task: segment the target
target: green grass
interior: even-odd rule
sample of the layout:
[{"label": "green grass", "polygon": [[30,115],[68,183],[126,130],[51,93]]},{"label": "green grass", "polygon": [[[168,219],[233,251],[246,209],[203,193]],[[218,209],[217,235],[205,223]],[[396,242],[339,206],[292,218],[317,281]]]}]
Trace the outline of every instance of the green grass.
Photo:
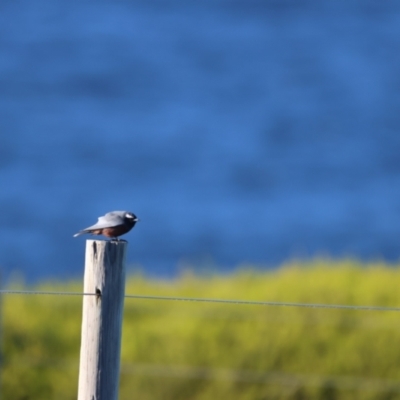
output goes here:
[{"label": "green grass", "polygon": [[[124,316],[120,399],[161,400],[249,399],[327,399],[400,399],[400,339],[400,312],[361,311],[180,302],[137,299],[126,299]],[[188,273],[173,281],[157,281],[138,276],[128,278],[126,293],[163,296],[179,296],[271,301],[389,306],[400,307],[400,270],[383,264],[363,265],[351,261],[335,262],[320,260],[309,264],[289,265],[270,272],[261,272],[247,267],[229,275],[196,276]],[[3,297],[3,361],[1,381],[2,398],[14,400],[48,399],[67,400],[76,398],[80,339],[81,297],[7,295]],[[35,286],[34,290],[81,291],[81,282],[49,283]]]}]

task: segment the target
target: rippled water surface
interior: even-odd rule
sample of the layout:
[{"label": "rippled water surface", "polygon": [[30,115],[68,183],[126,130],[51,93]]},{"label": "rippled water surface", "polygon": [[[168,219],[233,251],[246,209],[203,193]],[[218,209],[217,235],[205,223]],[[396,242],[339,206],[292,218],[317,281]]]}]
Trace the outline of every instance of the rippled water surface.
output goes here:
[{"label": "rippled water surface", "polygon": [[137,264],[150,274],[171,276],[188,263],[205,270],[227,270],[246,262],[272,267],[292,258],[307,258],[319,255],[397,261],[399,257],[400,209],[400,78],[400,2],[307,1],[147,1],[38,1],[4,1],[0,6],[0,264],[7,274],[17,269],[29,278],[81,276],[83,265],[84,238],[73,239],[71,234],[89,225],[107,211],[125,209],[135,212],[142,220],[128,236],[130,264]]}]

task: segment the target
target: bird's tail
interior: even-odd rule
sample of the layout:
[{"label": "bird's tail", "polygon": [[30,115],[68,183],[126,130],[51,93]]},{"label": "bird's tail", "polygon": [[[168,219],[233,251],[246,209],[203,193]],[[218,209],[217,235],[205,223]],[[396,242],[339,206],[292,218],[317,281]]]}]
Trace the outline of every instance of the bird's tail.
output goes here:
[{"label": "bird's tail", "polygon": [[81,231],[73,235],[73,237],[76,237],[84,234],[88,232],[87,231],[83,231],[85,230]]}]

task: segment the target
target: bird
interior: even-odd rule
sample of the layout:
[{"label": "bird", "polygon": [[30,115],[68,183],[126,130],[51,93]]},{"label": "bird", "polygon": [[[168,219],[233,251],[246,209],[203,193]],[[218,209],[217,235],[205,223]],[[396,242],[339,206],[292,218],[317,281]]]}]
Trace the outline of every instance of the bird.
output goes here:
[{"label": "bird", "polygon": [[123,235],[130,231],[139,220],[136,215],[131,212],[125,211],[115,211],[104,214],[106,215],[99,217],[97,223],[84,229],[73,235],[74,238],[83,234],[89,233],[93,235],[102,235],[119,241],[119,236]]}]

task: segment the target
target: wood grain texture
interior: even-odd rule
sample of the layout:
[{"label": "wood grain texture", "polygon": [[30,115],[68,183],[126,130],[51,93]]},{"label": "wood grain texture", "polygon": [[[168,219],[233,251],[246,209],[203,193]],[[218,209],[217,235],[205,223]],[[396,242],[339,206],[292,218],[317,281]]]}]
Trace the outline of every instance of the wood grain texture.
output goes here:
[{"label": "wood grain texture", "polygon": [[120,354],[125,284],[125,264],[127,241],[118,241],[87,240],[86,245],[84,288],[84,293],[98,293],[98,296],[83,296],[83,307],[81,343],[78,396],[78,400],[118,400],[118,395],[120,360]]}]

